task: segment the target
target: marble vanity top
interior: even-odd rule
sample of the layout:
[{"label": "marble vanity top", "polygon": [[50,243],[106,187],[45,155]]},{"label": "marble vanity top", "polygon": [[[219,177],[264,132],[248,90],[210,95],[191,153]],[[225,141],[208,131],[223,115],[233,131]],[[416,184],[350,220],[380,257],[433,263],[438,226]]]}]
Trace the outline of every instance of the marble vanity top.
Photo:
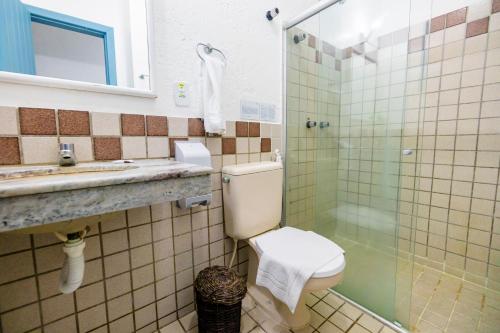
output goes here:
[{"label": "marble vanity top", "polygon": [[183,163],[165,159],[136,160],[132,163],[112,162],[81,163],[74,167],[40,166],[0,167],[0,232],[9,231],[32,233],[67,231],[74,224],[81,225],[80,220],[122,210],[193,197],[202,197],[211,193],[211,176],[212,168]]},{"label": "marble vanity top", "polygon": [[34,166],[0,167],[0,198],[71,190],[104,186],[143,182],[173,178],[183,178],[210,174],[212,168],[199,166],[163,159],[154,160],[140,160],[129,163],[104,162],[82,163],[72,167],[48,166]]}]

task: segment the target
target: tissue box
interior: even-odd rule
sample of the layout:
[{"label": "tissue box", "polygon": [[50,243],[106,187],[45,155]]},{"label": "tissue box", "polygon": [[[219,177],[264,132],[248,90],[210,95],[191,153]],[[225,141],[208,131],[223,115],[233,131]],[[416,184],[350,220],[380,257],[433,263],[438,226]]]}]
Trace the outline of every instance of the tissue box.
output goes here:
[{"label": "tissue box", "polygon": [[202,143],[198,142],[180,141],[175,141],[175,152],[176,160],[180,162],[188,163],[203,166],[211,167],[211,158],[210,153],[206,147]]}]

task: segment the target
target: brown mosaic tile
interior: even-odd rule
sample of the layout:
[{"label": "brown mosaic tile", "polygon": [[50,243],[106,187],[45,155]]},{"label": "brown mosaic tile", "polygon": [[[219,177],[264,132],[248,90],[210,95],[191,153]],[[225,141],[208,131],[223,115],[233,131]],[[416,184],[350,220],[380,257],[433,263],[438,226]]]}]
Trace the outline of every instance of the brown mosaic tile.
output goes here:
[{"label": "brown mosaic tile", "polygon": [[315,62],[319,64],[322,64],[322,53],[321,53],[317,50],[316,49],[315,58]]},{"label": "brown mosaic tile", "polygon": [[188,136],[205,136],[205,132],[204,123],[202,119],[200,118],[189,118],[188,121]]},{"label": "brown mosaic tile", "polygon": [[352,57],[352,48],[350,47],[348,48],[346,48],[342,50],[342,59],[347,59]]},{"label": "brown mosaic tile", "polygon": [[20,157],[19,142],[17,137],[0,137],[0,165],[12,165],[21,163]]},{"label": "brown mosaic tile", "polygon": [[308,46],[312,48],[316,48],[317,44],[317,41],[315,36],[310,34],[308,36]]},{"label": "brown mosaic tile", "polygon": [[432,18],[430,26],[430,31],[431,33],[442,30],[446,27],[446,15],[442,15],[434,18]]},{"label": "brown mosaic tile", "polygon": [[89,112],[85,111],[60,110],[58,111],[59,129],[59,134],[64,135],[90,135],[90,129]]},{"label": "brown mosaic tile", "polygon": [[248,122],[238,121],[236,121],[236,136],[239,137],[248,137],[249,135],[249,127]]},{"label": "brown mosaic tile", "polygon": [[467,11],[467,7],[465,7],[454,11],[447,14],[446,19],[446,26],[447,28],[455,26],[466,22]]},{"label": "brown mosaic tile", "polygon": [[425,39],[424,35],[410,40],[408,44],[408,53],[412,53],[420,51],[424,49]]},{"label": "brown mosaic tile", "polygon": [[21,134],[26,135],[57,135],[56,125],[55,110],[51,109],[31,108],[19,108],[19,118]]},{"label": "brown mosaic tile", "polygon": [[333,57],[335,57],[336,52],[336,48],[332,45],[328,43],[323,41],[322,43],[322,47],[323,53],[327,54]]},{"label": "brown mosaic tile", "polygon": [[95,160],[117,160],[121,159],[122,154],[121,149],[121,138],[105,137],[96,137],[93,139],[94,147],[94,152]]},{"label": "brown mosaic tile", "polygon": [[222,138],[222,154],[235,154],[236,152],[236,139],[234,138]]},{"label": "brown mosaic tile", "polygon": [[127,136],[145,136],[145,121],[143,115],[127,114],[121,114],[122,135]]},{"label": "brown mosaic tile", "polygon": [[467,38],[472,37],[483,34],[488,32],[489,22],[489,17],[487,17],[468,23],[467,26],[466,36]]},{"label": "brown mosaic tile", "polygon": [[175,142],[178,141],[188,141],[188,138],[169,138],[169,145],[170,157],[175,157]]},{"label": "brown mosaic tile", "polygon": [[492,13],[495,13],[500,12],[500,0],[493,0],[492,7]]},{"label": "brown mosaic tile", "polygon": [[269,138],[261,138],[261,152],[271,152],[271,139]]},{"label": "brown mosaic tile", "polygon": [[249,135],[247,136],[254,137],[260,137],[260,123],[258,122],[250,122],[249,125]]},{"label": "brown mosaic tile", "polygon": [[147,134],[149,136],[168,136],[168,118],[164,116],[146,116]]}]

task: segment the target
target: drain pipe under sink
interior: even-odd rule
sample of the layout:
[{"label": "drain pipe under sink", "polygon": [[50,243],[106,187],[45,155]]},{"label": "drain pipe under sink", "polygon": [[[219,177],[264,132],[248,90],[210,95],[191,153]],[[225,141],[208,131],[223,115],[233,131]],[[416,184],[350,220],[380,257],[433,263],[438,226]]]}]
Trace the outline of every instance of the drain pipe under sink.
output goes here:
[{"label": "drain pipe under sink", "polygon": [[63,267],[61,271],[59,285],[59,290],[66,295],[72,293],[78,289],[82,283],[84,275],[85,267],[84,251],[86,243],[85,243],[84,238],[90,228],[88,226],[85,230],[78,232],[65,235],[56,232],[55,234],[60,240],[64,242],[63,247],[63,251],[66,255]]}]

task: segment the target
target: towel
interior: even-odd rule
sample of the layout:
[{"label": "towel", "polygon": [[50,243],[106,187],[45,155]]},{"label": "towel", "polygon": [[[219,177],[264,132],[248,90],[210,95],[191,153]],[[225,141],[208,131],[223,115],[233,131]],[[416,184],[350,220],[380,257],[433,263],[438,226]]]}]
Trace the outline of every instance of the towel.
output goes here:
[{"label": "towel", "polygon": [[212,53],[209,54],[203,53],[202,58],[203,56],[204,61],[202,61],[201,74],[202,106],[204,117],[204,123],[205,129],[208,133],[221,134],[225,133],[225,122],[222,116],[221,103],[221,89],[226,63],[219,56]]},{"label": "towel", "polygon": [[266,288],[278,299],[287,305],[291,312],[294,313],[302,291],[306,283],[316,271],[344,253],[342,249],[331,241],[311,231],[305,231],[289,227],[285,227],[278,230],[269,232],[257,238],[256,243],[258,251],[261,252],[256,280],[256,284]]}]

